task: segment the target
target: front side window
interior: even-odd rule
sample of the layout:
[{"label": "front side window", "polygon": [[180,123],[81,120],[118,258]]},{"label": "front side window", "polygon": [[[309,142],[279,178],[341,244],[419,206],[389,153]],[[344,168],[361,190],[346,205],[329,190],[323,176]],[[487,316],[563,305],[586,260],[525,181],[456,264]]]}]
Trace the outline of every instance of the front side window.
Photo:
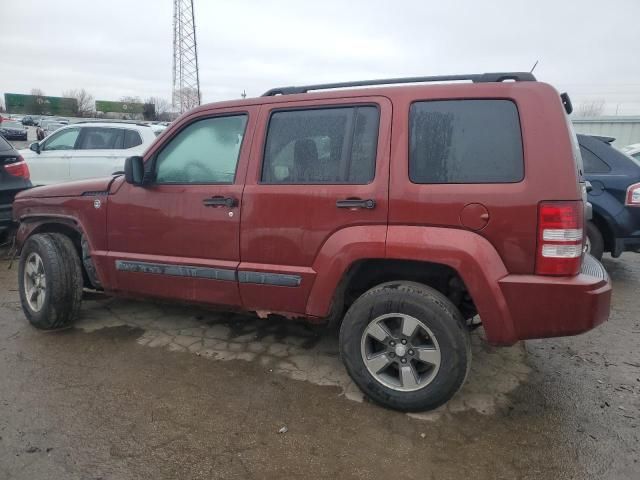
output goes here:
[{"label": "front side window", "polygon": [[274,112],[268,126],[262,174],[262,183],[290,184],[367,184],[374,178],[379,120],[379,111],[377,107],[369,106]]},{"label": "front side window", "polygon": [[235,182],[235,173],[247,121],[247,114],[210,118],[192,123],[177,134],[163,149],[156,158],[156,183],[192,184],[215,183],[229,184]]},{"label": "front side window", "polygon": [[520,123],[517,108],[513,102],[506,100],[461,100],[427,101],[414,103],[410,108],[409,173],[412,182],[424,184],[455,183],[508,183],[522,181],[524,174],[523,150]]},{"label": "front side window", "polygon": [[79,134],[79,128],[70,128],[53,134],[43,145],[43,150],[47,151],[54,150],[69,150],[74,149],[75,144]]},{"label": "front side window", "polygon": [[82,138],[78,147],[81,150],[118,149],[123,149],[123,142],[124,130],[119,128],[89,127],[84,128],[84,129]]}]

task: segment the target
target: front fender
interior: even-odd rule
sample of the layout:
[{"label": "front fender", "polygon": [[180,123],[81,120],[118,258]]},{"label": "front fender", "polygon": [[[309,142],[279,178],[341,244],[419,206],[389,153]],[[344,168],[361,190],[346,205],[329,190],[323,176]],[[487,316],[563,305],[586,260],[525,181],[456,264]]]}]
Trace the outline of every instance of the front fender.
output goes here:
[{"label": "front fender", "polygon": [[[15,201],[13,206],[14,218],[19,224],[16,236],[16,243],[19,250],[30,236],[41,231],[59,231],[61,227],[71,229],[86,239],[92,256],[107,250],[106,237],[106,225],[107,195],[85,195],[78,197],[24,198]],[[103,285],[108,284],[104,274],[97,265],[98,275]]]}]

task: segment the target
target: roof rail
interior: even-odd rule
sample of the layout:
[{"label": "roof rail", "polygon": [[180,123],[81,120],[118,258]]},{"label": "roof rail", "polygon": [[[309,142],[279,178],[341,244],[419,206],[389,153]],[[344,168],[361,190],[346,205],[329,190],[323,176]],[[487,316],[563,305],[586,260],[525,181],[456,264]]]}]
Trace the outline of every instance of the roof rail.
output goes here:
[{"label": "roof rail", "polygon": [[142,126],[150,126],[150,124],[137,121],[126,120],[108,119],[92,119],[90,120],[83,120],[73,123],[73,125],[79,124],[100,123],[105,123],[126,124]]},{"label": "roof rail", "polygon": [[368,80],[299,86],[295,86],[274,88],[267,91],[261,96],[270,96],[306,93],[312,90],[320,90],[381,85],[434,82],[457,81],[471,81],[474,83],[484,83],[501,82],[509,80],[516,81],[536,81],[535,76],[529,72],[498,72],[496,73],[470,74],[462,75],[449,75],[399,78]]}]

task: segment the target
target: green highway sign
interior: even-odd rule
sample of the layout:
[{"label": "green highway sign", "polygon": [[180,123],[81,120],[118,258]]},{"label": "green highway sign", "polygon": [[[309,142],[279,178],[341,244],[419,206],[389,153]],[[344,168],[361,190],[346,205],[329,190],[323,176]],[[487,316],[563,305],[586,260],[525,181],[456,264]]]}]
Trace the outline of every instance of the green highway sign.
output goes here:
[{"label": "green highway sign", "polygon": [[6,109],[8,113],[39,115],[51,115],[72,116],[77,114],[78,109],[77,100],[74,98],[43,96],[26,95],[22,94],[4,93]]},{"label": "green highway sign", "polygon": [[100,100],[96,100],[95,105],[96,111],[105,113],[110,112],[121,113],[140,114],[144,113],[145,104],[141,103],[125,102],[108,101]]}]

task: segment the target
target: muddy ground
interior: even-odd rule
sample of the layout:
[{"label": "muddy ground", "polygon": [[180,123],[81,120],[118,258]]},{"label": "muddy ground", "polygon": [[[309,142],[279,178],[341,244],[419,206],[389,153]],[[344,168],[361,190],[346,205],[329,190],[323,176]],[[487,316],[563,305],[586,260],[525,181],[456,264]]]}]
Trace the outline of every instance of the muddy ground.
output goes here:
[{"label": "muddy ground", "polygon": [[84,301],[78,326],[60,333],[43,333],[29,327],[19,306],[15,268],[8,271],[8,262],[0,262],[0,479],[268,479],[273,478],[534,479],[640,479],[640,255],[627,254],[604,262],[615,284],[611,321],[596,330],[577,337],[523,343],[509,348],[491,348],[483,342],[481,332],[473,333],[473,367],[465,387],[447,406],[428,414],[410,416],[371,405],[352,384],[339,363],[335,335],[294,323],[260,320],[250,316],[226,315],[204,310],[114,299],[92,293]]}]

